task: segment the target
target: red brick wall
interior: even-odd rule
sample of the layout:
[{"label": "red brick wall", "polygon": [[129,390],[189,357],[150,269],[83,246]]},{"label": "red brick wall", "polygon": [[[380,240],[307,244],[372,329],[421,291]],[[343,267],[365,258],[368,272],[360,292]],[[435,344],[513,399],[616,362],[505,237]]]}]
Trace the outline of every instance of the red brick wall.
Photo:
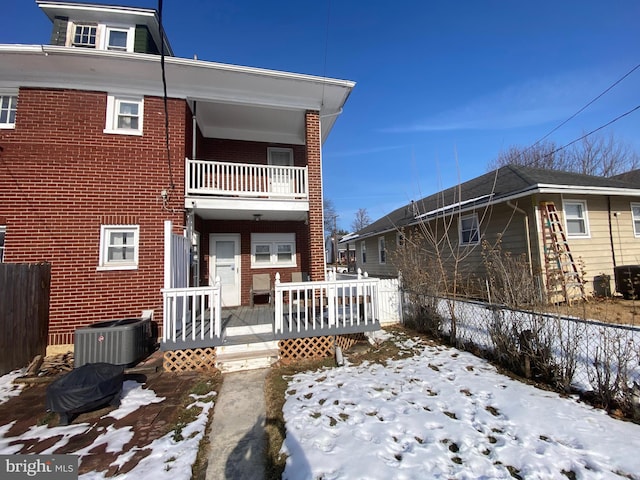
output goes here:
[{"label": "red brick wall", "polygon": [[267,149],[271,147],[293,148],[294,166],[307,166],[306,153],[305,145],[295,145],[248,141],[203,138],[199,134],[198,139],[198,147],[196,151],[196,159],[255,164],[267,164]]},{"label": "red brick wall", "polygon": [[324,280],[325,276],[324,253],[324,241],[322,181],[321,148],[319,113],[315,111],[307,111],[306,116],[306,153],[308,165],[309,189],[309,232],[310,270],[311,280],[316,281]]},{"label": "red brick wall", "polygon": [[[107,93],[67,90],[22,89],[20,93],[15,130],[0,130],[0,218],[4,218],[7,226],[5,262],[51,262],[52,268],[49,344],[72,343],[74,329],[101,320],[140,316],[142,309],[153,309],[158,322],[162,322],[163,251],[163,221],[171,219],[179,232],[184,222],[182,207],[184,187],[185,121],[191,117],[184,100],[169,100],[171,163],[175,190],[170,191],[169,210],[164,209],[159,197],[161,189],[168,189],[170,182],[165,140],[164,112],[162,98],[145,97],[143,136],[104,134]],[[130,271],[97,271],[99,255],[100,225],[108,223],[133,223],[140,226],[139,269]]]}]

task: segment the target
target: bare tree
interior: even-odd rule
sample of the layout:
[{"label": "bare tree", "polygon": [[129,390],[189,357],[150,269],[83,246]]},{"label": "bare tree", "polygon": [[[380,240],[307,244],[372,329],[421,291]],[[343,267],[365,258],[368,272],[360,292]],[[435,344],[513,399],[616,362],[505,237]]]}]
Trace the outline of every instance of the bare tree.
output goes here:
[{"label": "bare tree", "polygon": [[609,177],[638,168],[640,161],[638,154],[628,145],[618,140],[612,134],[607,137],[592,135],[586,136],[569,148],[561,148],[552,142],[543,142],[530,147],[513,146],[498,155],[497,159],[489,163],[489,169],[491,170],[510,164],[532,167],[567,171],[596,176]]},{"label": "bare tree", "polygon": [[326,198],[323,200],[324,226],[325,236],[331,236],[337,228],[337,218],[338,216],[334,205],[332,200]]},{"label": "bare tree", "polygon": [[368,226],[371,222],[371,220],[366,209],[367,208],[359,208],[355,215],[355,218],[351,225],[352,231],[356,232]]}]

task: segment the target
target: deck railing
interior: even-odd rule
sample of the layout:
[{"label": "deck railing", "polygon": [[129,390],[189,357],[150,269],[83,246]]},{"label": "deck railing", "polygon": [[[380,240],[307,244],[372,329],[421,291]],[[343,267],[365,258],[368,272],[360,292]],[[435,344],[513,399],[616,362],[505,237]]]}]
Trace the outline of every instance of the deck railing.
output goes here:
[{"label": "deck railing", "polygon": [[308,199],[308,171],[306,167],[282,166],[239,163],[187,159],[185,171],[186,195],[213,195],[238,197]]},{"label": "deck railing", "polygon": [[306,336],[326,334],[349,333],[378,328],[378,299],[379,279],[359,277],[351,280],[332,280],[321,282],[302,282],[280,283],[280,275],[276,273],[275,290],[275,334],[282,336]]},{"label": "deck railing", "polygon": [[163,343],[208,342],[221,339],[221,287],[218,280],[214,286],[177,288],[162,289],[164,303],[163,328]]}]

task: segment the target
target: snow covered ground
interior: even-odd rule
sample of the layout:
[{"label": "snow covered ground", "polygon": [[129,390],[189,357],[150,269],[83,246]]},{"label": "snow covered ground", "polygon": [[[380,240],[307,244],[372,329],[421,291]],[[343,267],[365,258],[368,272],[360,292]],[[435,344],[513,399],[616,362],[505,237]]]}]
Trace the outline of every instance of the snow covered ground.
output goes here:
[{"label": "snow covered ground", "polygon": [[[187,408],[198,407],[202,409],[195,420],[182,429],[181,437],[177,437],[171,432],[147,445],[125,451],[124,446],[134,437],[130,426],[119,428],[111,426],[103,429],[92,444],[74,453],[81,458],[101,445],[106,445],[106,452],[120,453],[114,465],[123,466],[139,450],[150,450],[149,454],[144,458],[128,473],[108,478],[117,480],[134,478],[138,480],[158,480],[162,479],[181,480],[190,480],[192,475],[191,467],[195,461],[200,441],[204,434],[210,409],[214,406],[211,400],[212,393],[204,396],[191,395],[193,402]],[[5,436],[13,424],[0,425],[0,455],[18,453],[26,441],[41,441],[58,437],[53,445],[40,454],[45,455],[52,454],[68,443],[72,437],[86,433],[95,426],[88,423],[82,423],[56,427],[34,426],[19,437]],[[104,416],[121,419],[142,406],[163,401],[164,397],[158,397],[152,390],[143,388],[142,384],[132,381],[124,381],[121,404],[118,408],[109,412]],[[0,403],[20,393],[21,386],[12,384],[13,379],[22,372],[16,372],[0,377]],[[79,480],[105,480],[105,472],[90,472],[79,476]]]},{"label": "snow covered ground", "polygon": [[384,365],[364,364],[297,374],[290,379],[284,411],[287,432],[282,451],[289,456],[283,478],[292,480],[307,479],[425,479],[568,479],[640,479],[640,425],[613,419],[604,412],[570,399],[518,382],[498,373],[490,364],[468,353],[444,347],[429,346],[416,339],[397,337],[396,341],[406,355],[401,360],[389,361]]}]

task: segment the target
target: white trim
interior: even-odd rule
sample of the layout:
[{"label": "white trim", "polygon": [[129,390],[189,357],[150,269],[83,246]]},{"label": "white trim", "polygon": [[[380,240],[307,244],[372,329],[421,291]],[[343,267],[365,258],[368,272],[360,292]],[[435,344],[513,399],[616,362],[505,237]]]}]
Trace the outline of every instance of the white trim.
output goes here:
[{"label": "white trim", "polygon": [[384,235],[378,237],[378,263],[382,265],[386,264],[386,254],[387,256],[386,247],[386,243]]},{"label": "white trim", "polygon": [[[567,238],[581,239],[582,238],[584,239],[591,238],[589,222],[588,215],[587,200],[579,199],[567,199],[563,198],[562,201],[563,205],[563,209],[565,228]],[[582,208],[582,217],[578,218],[573,218],[570,220],[581,220],[584,225],[584,233],[570,233],[568,226],[568,222],[567,207],[568,204],[576,205],[580,205]]]},{"label": "white trim", "polygon": [[[295,233],[251,233],[251,269],[282,267],[297,267],[296,250],[296,237]],[[269,246],[270,262],[257,263],[255,258],[256,248],[258,245],[263,246]],[[291,246],[291,261],[287,262],[278,262],[278,246]]]},{"label": "white trim", "polygon": [[[140,229],[139,225],[101,225],[100,230],[99,257],[98,271],[115,270],[132,270],[138,268],[139,252],[139,233]],[[108,261],[108,250],[109,246],[107,242],[109,234],[118,232],[133,233],[133,253],[134,257],[132,261]]]},{"label": "white trim", "polygon": [[[107,102],[105,126],[104,133],[111,134],[115,134],[141,136],[143,135],[144,103],[144,97],[108,94],[107,98]],[[118,128],[117,126],[119,111],[118,113],[118,108],[121,102],[134,103],[138,105],[138,111],[137,115],[138,121],[138,128],[136,129]]]},{"label": "white trim", "polygon": [[[480,227],[479,223],[478,214],[474,212],[474,213],[465,216],[460,215],[458,223],[459,241],[460,245],[465,246],[471,246],[476,245],[480,243]],[[465,242],[463,238],[463,233],[462,222],[468,219],[473,219],[475,222],[475,226],[472,225],[473,229],[475,227],[475,235],[476,239],[474,242],[473,239],[474,235],[472,230],[468,229],[471,233],[468,241]]]},{"label": "white trim", "polygon": [[[127,25],[105,24],[107,25],[100,25],[104,30],[104,34],[101,36],[100,49],[118,52],[134,52],[135,36],[135,27]],[[109,40],[111,31],[119,31],[127,33],[127,41],[124,49],[116,48],[109,48]]]},{"label": "white trim", "polygon": [[[19,89],[0,89],[0,98],[5,97],[16,98],[11,103],[15,103],[16,117],[17,114],[18,90]],[[0,129],[15,129],[15,119],[14,122],[8,122],[0,123]],[[10,104],[8,112],[12,110]],[[1,107],[1,101],[0,103],[0,109]],[[7,120],[10,118],[8,116]]]},{"label": "white trim", "polygon": [[[632,224],[634,232],[634,236],[637,238],[640,238],[640,203],[636,202],[631,202],[630,204],[631,210]],[[634,208],[638,209],[638,215],[637,220],[634,214]],[[637,229],[636,227],[636,223],[637,221],[639,225]]]}]

